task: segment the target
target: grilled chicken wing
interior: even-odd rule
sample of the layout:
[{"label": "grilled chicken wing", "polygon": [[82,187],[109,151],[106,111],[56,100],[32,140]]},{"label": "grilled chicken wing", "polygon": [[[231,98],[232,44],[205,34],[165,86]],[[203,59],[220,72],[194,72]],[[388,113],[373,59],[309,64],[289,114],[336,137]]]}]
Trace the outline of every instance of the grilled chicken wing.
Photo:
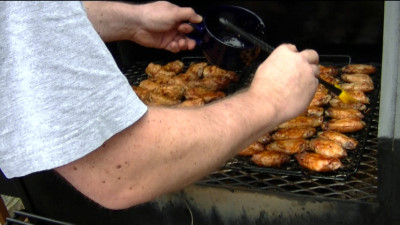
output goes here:
[{"label": "grilled chicken wing", "polygon": [[357,100],[357,102],[365,104],[369,104],[370,103],[370,99],[369,98],[364,92],[360,91],[346,91],[348,92],[346,93],[352,97]]},{"label": "grilled chicken wing", "polygon": [[163,66],[162,65],[162,69],[167,70],[165,71],[175,72],[177,74],[183,71],[184,67],[184,63],[183,62],[179,60],[174,60],[176,61],[169,62]]},{"label": "grilled chicken wing", "polygon": [[154,92],[150,92],[149,97],[149,101],[148,105],[157,106],[173,106],[178,104],[182,101],[179,99],[174,99],[162,94],[158,94]]},{"label": "grilled chicken wing", "polygon": [[210,66],[207,66],[204,68],[203,75],[204,78],[213,77],[222,77],[227,78],[231,81],[237,82],[240,79],[234,71],[228,71],[213,65]]},{"label": "grilled chicken wing", "polygon": [[291,158],[288,154],[282,152],[272,151],[263,151],[258,153],[257,153],[252,156],[251,161],[255,163],[255,164],[259,166],[270,167],[279,167],[283,164],[289,162]]},{"label": "grilled chicken wing", "polygon": [[330,66],[318,65],[319,67],[320,74],[327,74],[332,76],[336,76],[338,74],[339,70],[339,69],[333,66]]},{"label": "grilled chicken wing", "polygon": [[324,108],[322,107],[313,106],[309,106],[306,111],[301,114],[303,116],[323,116],[324,112]]},{"label": "grilled chicken wing", "polygon": [[181,102],[181,103],[177,105],[178,108],[182,108],[191,107],[201,106],[205,105],[205,103],[203,99],[201,98],[198,98],[196,99],[185,100]]},{"label": "grilled chicken wing", "polygon": [[263,145],[262,144],[258,142],[254,142],[238,153],[238,155],[243,156],[251,156],[255,154],[265,150]]},{"label": "grilled chicken wing", "polygon": [[296,153],[295,157],[299,164],[301,166],[312,171],[321,172],[329,172],[334,171],[342,167],[342,163],[341,162],[338,158],[328,157],[315,153],[308,152],[305,152],[297,154]]},{"label": "grilled chicken wing", "polygon": [[361,111],[363,111],[367,109],[366,105],[360,102],[348,103],[343,103],[339,98],[335,97],[331,99],[329,103],[331,107],[338,108],[351,109],[355,109]]},{"label": "grilled chicken wing", "polygon": [[133,89],[137,96],[147,105],[149,102],[150,89],[149,91],[148,89],[138,86],[132,86]]},{"label": "grilled chicken wing", "polygon": [[180,75],[181,78],[186,81],[197,80],[198,80],[202,77],[204,68],[208,65],[207,64],[206,62],[197,62],[199,63],[194,63],[190,65],[186,72]]},{"label": "grilled chicken wing", "polygon": [[345,149],[337,142],[332,140],[320,138],[314,138],[309,141],[309,145],[310,149],[316,153],[329,157],[340,158],[346,157],[347,153]]},{"label": "grilled chicken wing", "polygon": [[323,80],[327,82],[327,83],[334,84],[338,83],[340,80],[332,75],[330,74],[324,73],[320,73],[318,76]]},{"label": "grilled chicken wing", "polygon": [[285,122],[279,125],[278,128],[282,129],[284,128],[303,127],[320,127],[323,122],[323,116],[299,116],[291,120]]},{"label": "grilled chicken wing", "polygon": [[341,68],[342,73],[348,73],[353,74],[357,73],[366,74],[372,74],[376,72],[376,67],[372,66],[374,65],[358,64],[350,64]]},{"label": "grilled chicken wing", "polygon": [[182,86],[176,85],[168,85],[164,86],[161,86],[153,90],[153,93],[160,95],[163,95],[174,100],[181,100],[184,94],[185,90]]},{"label": "grilled chicken wing", "polygon": [[185,98],[189,100],[191,99],[195,99],[199,98],[203,99],[205,103],[208,103],[215,100],[220,99],[225,97],[226,95],[224,92],[220,91],[210,91],[206,89],[202,88],[189,88],[184,94]]},{"label": "grilled chicken wing", "polygon": [[330,140],[335,141],[341,144],[341,146],[345,149],[351,150],[356,148],[358,144],[358,141],[355,139],[344,134],[334,131],[323,131],[318,133],[318,137]]},{"label": "grilled chicken wing", "polygon": [[341,78],[343,81],[351,83],[352,82],[360,82],[373,83],[373,81],[369,74],[343,74],[342,73]]},{"label": "grilled chicken wing", "polygon": [[346,133],[358,131],[362,129],[366,126],[365,122],[360,119],[361,118],[357,118],[353,118],[333,119],[322,124],[321,127],[324,130],[329,130],[336,131],[342,133]]},{"label": "grilled chicken wing", "polygon": [[276,132],[272,134],[273,141],[274,140],[295,139],[303,138],[305,139],[310,137],[316,134],[316,128],[312,127],[295,127],[291,128],[286,128],[277,130]]},{"label": "grilled chicken wing", "polygon": [[266,150],[270,151],[274,151],[283,152],[287,154],[296,154],[308,149],[308,140],[299,138],[300,139],[298,139],[276,140],[265,146]]},{"label": "grilled chicken wing", "polygon": [[356,109],[346,108],[341,108],[329,107],[329,108],[325,110],[325,115],[334,119],[352,118],[353,117],[360,118],[360,119],[364,118],[364,117],[363,113]]},{"label": "grilled chicken wing", "polygon": [[313,98],[310,104],[308,105],[311,107],[317,107],[322,106],[326,104],[330,101],[332,97],[329,93],[329,91],[324,85],[320,84],[319,84],[316,92],[315,93]]},{"label": "grilled chicken wing", "polygon": [[341,88],[347,91],[356,91],[369,92],[373,90],[374,90],[374,85],[373,83],[363,82],[354,82],[350,83],[343,83],[341,84]]}]

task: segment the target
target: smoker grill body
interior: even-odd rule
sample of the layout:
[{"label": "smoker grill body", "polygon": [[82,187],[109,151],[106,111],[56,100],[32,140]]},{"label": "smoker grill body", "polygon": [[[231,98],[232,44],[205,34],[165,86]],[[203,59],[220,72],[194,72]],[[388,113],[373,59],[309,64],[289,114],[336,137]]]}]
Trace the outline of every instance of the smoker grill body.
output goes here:
[{"label": "smoker grill body", "polygon": [[[334,196],[312,195],[299,192],[281,191],[249,188],[229,185],[228,180],[223,180],[224,184],[209,185],[209,182],[199,182],[178,192],[163,196],[149,203],[121,211],[112,211],[100,208],[83,197],[51,171],[36,173],[20,179],[7,180],[1,177],[0,193],[22,197],[27,210],[37,214],[77,224],[190,224],[193,219],[194,224],[357,224],[396,224],[400,219],[396,212],[399,207],[400,178],[395,176],[400,173],[399,152],[400,143],[398,128],[400,124],[399,92],[396,88],[398,84],[399,58],[399,21],[400,4],[396,2],[385,3],[385,29],[376,33],[384,32],[383,51],[381,40],[365,40],[357,42],[340,36],[349,33],[349,25],[344,32],[337,31],[334,25],[327,26],[327,18],[318,26],[309,21],[318,18],[311,15],[303,20],[296,17],[320,11],[325,12],[328,8],[317,2],[285,3],[254,1],[217,1],[205,6],[198,2],[174,1],[178,4],[192,6],[200,13],[214,4],[233,4],[245,6],[262,16],[267,26],[274,17],[273,12],[277,14],[287,9],[291,15],[283,15],[291,20],[297,19],[304,22],[304,33],[289,22],[282,21],[281,26],[271,26],[270,44],[276,45],[282,42],[298,43],[298,49],[316,48],[320,54],[344,54],[352,56],[353,61],[363,63],[382,63],[382,76],[378,132],[375,137],[371,137],[377,144],[378,172],[378,183],[373,185],[375,189],[371,198],[366,199],[339,199]],[[122,42],[109,45],[121,68],[137,60],[169,59],[202,54],[197,50],[176,55],[155,50],[150,50],[135,46],[131,48],[131,43]],[[360,2],[346,3],[322,2],[330,7],[331,15],[344,16],[353,16],[349,14],[340,14],[343,8],[358,9],[353,7]],[[332,30],[331,35],[342,41],[341,43],[327,37],[319,42],[315,36],[325,35],[320,32]],[[333,181],[331,189],[335,191],[343,188],[342,182]],[[378,13],[371,13],[369,18],[379,16],[380,3],[365,3],[373,4]],[[284,178],[296,189],[301,181]],[[380,19],[369,21],[371,26],[381,26]],[[262,9],[266,7],[276,8],[268,10],[271,14],[265,15]],[[307,35],[306,31],[314,29],[321,31]],[[282,183],[272,183],[271,186],[280,186]]]}]

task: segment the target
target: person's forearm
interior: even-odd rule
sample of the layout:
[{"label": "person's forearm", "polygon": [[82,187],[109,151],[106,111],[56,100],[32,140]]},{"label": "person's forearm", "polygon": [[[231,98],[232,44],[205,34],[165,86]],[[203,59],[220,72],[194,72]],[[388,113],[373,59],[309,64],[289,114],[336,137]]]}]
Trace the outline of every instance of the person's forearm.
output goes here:
[{"label": "person's forearm", "polygon": [[[224,162],[269,130],[273,128],[285,118],[279,118],[277,113],[266,103],[262,105],[254,105],[258,103],[248,93],[236,95],[235,100],[229,99],[197,109],[185,109],[151,108],[143,118],[132,126],[112,138],[101,147],[86,157],[66,166],[56,169],[74,186],[83,193],[102,205],[111,208],[124,208],[151,200],[159,195],[179,189],[201,178],[220,166]],[[268,123],[270,127],[263,127]]]},{"label": "person's forearm", "polygon": [[141,13],[135,10],[135,5],[117,2],[95,1],[84,1],[83,3],[88,17],[93,26],[98,33],[105,42],[117,41],[124,40],[129,40],[131,37],[132,28],[137,21],[134,20],[140,16],[133,16],[137,13]]}]

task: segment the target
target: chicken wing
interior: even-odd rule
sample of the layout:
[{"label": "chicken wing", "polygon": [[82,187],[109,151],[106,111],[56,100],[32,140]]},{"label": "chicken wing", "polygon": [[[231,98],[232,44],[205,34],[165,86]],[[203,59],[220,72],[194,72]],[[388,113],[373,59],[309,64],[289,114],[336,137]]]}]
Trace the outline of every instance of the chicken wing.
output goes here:
[{"label": "chicken wing", "polygon": [[181,100],[173,99],[167,96],[161,94],[153,93],[155,92],[150,92],[149,97],[149,101],[148,105],[155,106],[173,106],[178,104],[182,101]]},{"label": "chicken wing", "polygon": [[255,154],[265,150],[263,145],[262,144],[258,142],[254,142],[238,153],[238,155],[243,156],[251,156]]},{"label": "chicken wing", "polygon": [[339,82],[340,80],[332,75],[327,73],[320,73],[318,76],[323,80],[328,83],[333,84],[335,84]]},{"label": "chicken wing", "polygon": [[182,86],[176,85],[164,85],[166,86],[161,86],[153,90],[153,93],[160,95],[163,95],[174,100],[181,100],[184,94],[185,90]]},{"label": "chicken wing", "polygon": [[225,97],[226,95],[224,92],[220,91],[210,91],[206,89],[202,88],[189,88],[184,94],[184,96],[187,100],[200,98],[204,100],[205,103],[208,103],[215,100],[220,99]]},{"label": "chicken wing", "polygon": [[329,91],[324,85],[320,84],[319,84],[316,92],[315,93],[311,102],[309,105],[311,107],[318,107],[322,106],[326,104],[330,101],[332,97],[329,93]]},{"label": "chicken wing", "polygon": [[366,105],[360,102],[346,103],[342,102],[339,98],[335,97],[331,99],[329,103],[330,106],[336,108],[351,109],[355,109],[361,111],[363,111],[367,109]]},{"label": "chicken wing", "polygon": [[349,150],[356,149],[358,142],[357,140],[344,134],[334,131],[323,131],[318,133],[318,137],[334,141],[340,143],[343,148]]},{"label": "chicken wing", "polygon": [[202,78],[204,68],[208,65],[207,64],[206,62],[200,62],[196,63],[192,63],[189,67],[186,72],[180,75],[179,75],[183,80],[188,81],[194,80],[198,80],[201,78]]},{"label": "chicken wing", "polygon": [[306,111],[301,114],[303,116],[323,116],[324,112],[324,108],[322,107],[313,106],[309,106]]},{"label": "chicken wing", "polygon": [[329,121],[325,122],[321,125],[322,130],[329,130],[336,131],[342,133],[356,132],[366,127],[366,123],[359,118],[354,118],[356,117],[352,118],[334,119],[333,119]]},{"label": "chicken wing", "polygon": [[366,74],[372,74],[376,72],[376,67],[372,65],[362,64],[350,64],[341,68],[342,73],[346,73],[353,74],[357,73]]},{"label": "chicken wing", "polygon": [[329,108],[325,110],[325,115],[334,119],[352,118],[353,117],[360,118],[360,119],[364,118],[364,117],[363,113],[356,109],[346,108],[341,108],[329,107]]},{"label": "chicken wing", "polygon": [[365,104],[369,104],[370,102],[370,100],[368,96],[362,91],[347,91],[347,94],[351,96],[352,97],[357,100],[357,102]]},{"label": "chicken wing", "polygon": [[347,91],[356,91],[369,92],[373,90],[374,90],[374,85],[373,83],[363,82],[353,82],[349,83],[343,83],[341,84],[341,88]]},{"label": "chicken wing", "polygon": [[287,154],[282,152],[272,151],[263,151],[253,155],[251,159],[252,162],[259,166],[268,167],[280,167],[281,165],[286,163],[290,161],[291,157]]},{"label": "chicken wing", "polygon": [[183,62],[179,60],[174,60],[176,61],[169,62],[163,66],[162,65],[162,69],[166,71],[173,72],[176,74],[177,74],[183,71],[184,67],[184,63]]},{"label": "chicken wing", "polygon": [[289,128],[279,129],[275,132],[272,135],[273,140],[296,139],[302,138],[306,139],[311,137],[316,134],[316,128],[312,127],[292,127],[294,128]]},{"label": "chicken wing", "polygon": [[296,139],[278,140],[274,141],[267,145],[265,146],[266,150],[270,151],[274,151],[283,152],[287,154],[296,154],[308,149],[308,140],[299,138],[301,139]]},{"label": "chicken wing", "polygon": [[360,82],[373,83],[373,81],[369,74],[343,74],[342,73],[341,78],[343,81],[351,83],[352,82]]},{"label": "chicken wing", "polygon": [[205,103],[203,99],[201,98],[198,98],[196,99],[185,100],[181,102],[181,103],[177,105],[178,108],[182,108],[191,107],[201,106],[205,105]]},{"label": "chicken wing", "polygon": [[329,157],[340,158],[346,157],[347,153],[345,149],[337,142],[332,140],[320,138],[314,138],[309,141],[309,145],[310,149],[316,153]]},{"label": "chicken wing", "polygon": [[309,170],[319,172],[329,172],[334,171],[342,167],[343,165],[339,159],[338,158],[328,157],[316,153],[308,152],[301,152],[303,153],[296,154],[295,157],[300,166]]},{"label": "chicken wing", "polygon": [[291,120],[285,122],[279,125],[278,128],[282,129],[284,128],[303,127],[320,127],[323,122],[323,116],[299,116]]},{"label": "chicken wing", "polygon": [[237,82],[239,80],[239,76],[233,71],[231,71],[225,70],[214,65],[210,65],[205,67],[203,72],[203,76],[204,78],[213,77],[223,77],[228,79],[231,81]]},{"label": "chicken wing", "polygon": [[327,74],[332,76],[336,76],[337,75],[339,71],[338,68],[334,67],[335,66],[330,66],[318,65],[319,67],[320,74]]}]

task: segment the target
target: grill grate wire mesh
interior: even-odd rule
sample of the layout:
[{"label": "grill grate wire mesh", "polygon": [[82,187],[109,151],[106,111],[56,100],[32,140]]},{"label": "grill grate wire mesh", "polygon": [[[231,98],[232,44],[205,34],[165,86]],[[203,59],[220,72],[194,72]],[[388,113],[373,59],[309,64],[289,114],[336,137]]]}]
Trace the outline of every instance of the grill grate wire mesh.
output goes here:
[{"label": "grill grate wire mesh", "polygon": [[[367,129],[364,146],[356,172],[345,179],[327,179],[320,177],[307,176],[307,174],[294,175],[282,173],[270,173],[261,171],[254,171],[237,168],[231,168],[223,167],[213,172],[196,183],[200,185],[232,189],[238,188],[252,191],[289,193],[307,196],[321,196],[336,199],[354,200],[370,202],[377,202],[377,197],[378,167],[377,156],[378,142],[377,135],[378,131],[379,95],[379,91],[376,95],[375,104],[371,105],[369,116],[370,120]],[[147,76],[144,71],[149,62],[139,62],[126,68],[121,69],[127,78],[131,85],[136,84],[140,81],[147,78]],[[380,90],[380,79],[374,81],[376,90]],[[195,61],[199,58],[182,59],[187,65],[188,61]],[[250,78],[246,78],[244,85],[248,85]],[[351,63],[351,57],[345,56],[349,63]],[[375,79],[380,74],[375,74]]]}]

